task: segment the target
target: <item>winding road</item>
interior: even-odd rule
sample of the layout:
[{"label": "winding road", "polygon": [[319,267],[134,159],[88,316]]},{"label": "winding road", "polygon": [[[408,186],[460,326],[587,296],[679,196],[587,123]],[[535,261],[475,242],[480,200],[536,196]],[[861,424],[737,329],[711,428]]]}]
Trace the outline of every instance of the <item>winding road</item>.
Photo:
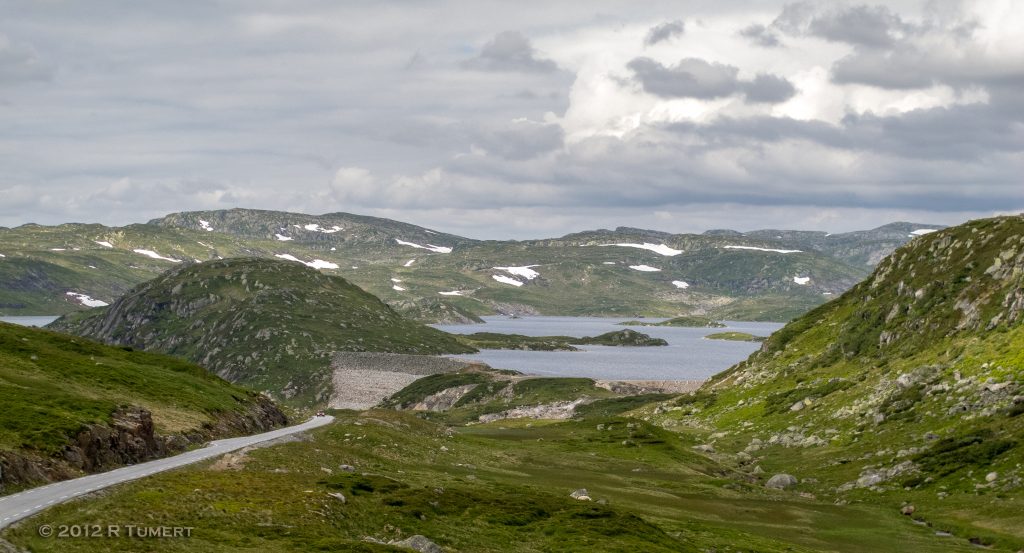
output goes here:
[{"label": "winding road", "polygon": [[317,416],[304,423],[255,435],[212,441],[205,447],[169,457],[70,480],[58,482],[0,498],[0,529],[33,515],[54,505],[62,503],[79,496],[117,484],[134,480],[211,458],[252,445],[326,425],[335,419],[331,416]]}]

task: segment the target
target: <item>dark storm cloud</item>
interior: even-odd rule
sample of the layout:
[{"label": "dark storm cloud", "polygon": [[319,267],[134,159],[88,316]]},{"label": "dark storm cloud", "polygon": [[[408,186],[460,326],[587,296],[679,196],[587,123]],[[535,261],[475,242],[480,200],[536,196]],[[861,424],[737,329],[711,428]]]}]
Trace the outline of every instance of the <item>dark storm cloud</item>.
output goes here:
[{"label": "dark storm cloud", "polygon": [[795,86],[784,78],[767,74],[758,75],[753,81],[741,80],[738,76],[739,71],[736,67],[695,58],[686,58],[669,67],[649,58],[642,57],[631,60],[626,67],[633,72],[635,80],[640,84],[646,92],[665,98],[685,98],[712,99],[730,96],[737,94],[744,94],[750,103],[778,103],[790,99],[796,92]]},{"label": "dark storm cloud", "polygon": [[681,20],[675,20],[657,25],[649,30],[644,40],[645,45],[652,46],[661,42],[683,35],[685,28],[685,23]]},{"label": "dark storm cloud", "polygon": [[537,53],[529,40],[521,33],[517,31],[505,31],[498,34],[490,41],[484,45],[479,55],[463,63],[463,67],[474,70],[491,71],[534,72],[548,73],[556,71],[559,67],[551,60],[538,57]]}]

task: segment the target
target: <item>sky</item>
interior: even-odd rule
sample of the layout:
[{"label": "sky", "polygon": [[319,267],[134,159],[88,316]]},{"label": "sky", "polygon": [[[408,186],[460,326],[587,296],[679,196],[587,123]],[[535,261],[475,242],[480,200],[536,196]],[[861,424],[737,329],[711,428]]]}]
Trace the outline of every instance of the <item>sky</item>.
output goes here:
[{"label": "sky", "polygon": [[894,1],[881,4],[739,0],[643,2],[578,1],[227,1],[0,1],[0,226],[88,221],[120,226],[178,211],[245,207],[317,214],[341,211],[392,218],[477,238],[540,238],[587,229],[629,226],[676,232],[778,228],[847,231],[898,221],[945,224],[1024,210],[1024,4],[1021,0]]}]

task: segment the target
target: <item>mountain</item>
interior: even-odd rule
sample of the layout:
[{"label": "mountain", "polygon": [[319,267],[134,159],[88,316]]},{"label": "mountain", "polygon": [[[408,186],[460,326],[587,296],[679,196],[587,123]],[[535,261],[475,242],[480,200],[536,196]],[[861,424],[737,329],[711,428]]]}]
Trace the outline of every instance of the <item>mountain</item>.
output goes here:
[{"label": "mountain", "polygon": [[773,334],[758,353],[713,379],[681,408],[662,412],[653,419],[663,425],[690,424],[707,430],[712,450],[753,475],[784,473],[796,476],[795,489],[827,501],[884,504],[934,528],[971,541],[1018,550],[1024,542],[1019,503],[1024,499],[1024,312],[1024,217],[1014,216],[974,221],[917,238],[882,261],[871,276],[838,298],[807,313]]},{"label": "mountain", "polygon": [[869,230],[834,234],[816,231],[798,231],[769,229],[740,233],[743,237],[774,240],[791,247],[822,252],[855,266],[874,266],[898,247],[915,237],[945,228],[945,225],[932,225],[903,222],[895,222]]},{"label": "mountain", "polygon": [[270,211],[237,209],[173,214],[146,223],[118,227],[78,224],[53,226],[25,225],[0,232],[0,315],[61,314],[110,303],[132,287],[178,265],[225,258],[248,257],[295,260],[345,278],[381,298],[404,314],[429,322],[470,322],[482,315],[543,313],[549,315],[652,316],[701,315],[734,319],[787,320],[846,290],[869,273],[868,262],[911,239],[913,225],[899,224],[870,231],[829,236],[791,231],[711,232],[702,235],[674,234],[626,227],[577,233],[554,239],[519,241],[479,241],[391,220],[341,213],[316,216]]},{"label": "mountain", "polygon": [[326,274],[297,262],[251,258],[238,258],[180,266],[132,289],[109,306],[69,315],[53,323],[52,328],[114,344],[170,354],[190,359],[229,381],[242,383],[294,402],[323,402],[331,391],[329,362],[334,351],[369,351],[426,354],[475,352],[447,333],[404,319],[380,300],[342,278]]},{"label": "mountain", "polygon": [[266,398],[230,384],[195,365],[171,357],[112,347],[44,330],[0,323],[0,438],[0,494],[29,486],[160,457],[206,440],[266,430],[286,422],[284,415]]}]

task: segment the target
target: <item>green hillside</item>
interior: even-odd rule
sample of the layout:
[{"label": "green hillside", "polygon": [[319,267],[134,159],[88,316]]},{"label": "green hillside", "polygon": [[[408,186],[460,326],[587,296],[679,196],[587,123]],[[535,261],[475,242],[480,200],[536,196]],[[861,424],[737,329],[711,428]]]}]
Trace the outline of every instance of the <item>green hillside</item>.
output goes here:
[{"label": "green hillside", "polygon": [[330,390],[330,356],[337,351],[369,351],[426,354],[475,352],[444,332],[404,319],[381,301],[340,277],[328,275],[294,262],[241,258],[181,266],[131,290],[110,306],[68,316],[53,323],[53,328],[111,343],[170,354],[192,360],[229,381],[242,383],[287,400],[304,403],[324,401]]},{"label": "green hillside", "polygon": [[68,448],[81,442],[81,437],[118,424],[124,432],[135,432],[134,427],[125,425],[128,419],[143,426],[147,417],[151,417],[153,431],[162,437],[183,436],[195,439],[245,430],[267,428],[285,419],[270,403],[253,393],[234,386],[191,363],[165,356],[102,345],[91,341],[43,330],[0,323],[0,434],[0,492],[5,484],[17,487],[42,478],[56,478],[71,475],[80,470],[110,468],[118,464],[154,457],[175,449],[174,442],[151,443],[109,451],[97,449],[68,454]]},{"label": "green hillside", "polygon": [[836,300],[810,312],[773,334],[758,353],[704,385],[702,404],[655,414],[652,420],[708,433],[721,458],[760,478],[786,472],[800,480],[795,489],[831,502],[887,504],[892,513],[910,512],[914,518],[954,537],[1014,550],[1024,545],[1019,503],[1024,500],[1024,340],[1024,218],[1002,217],[977,221],[924,236],[898,250],[879,265],[873,275]]},{"label": "green hillside", "polygon": [[868,273],[867,258],[876,260],[912,237],[910,223],[893,229],[812,237],[794,231],[714,232],[701,235],[673,234],[629,228],[583,232],[555,239],[520,241],[478,241],[391,220],[341,213],[313,215],[257,210],[237,209],[179,213],[146,223],[119,227],[79,224],[53,226],[25,225],[0,232],[0,315],[64,314],[87,308],[78,293],[109,304],[132,287],[179,265],[225,258],[246,257],[294,259],[344,278],[377,296],[402,313],[428,322],[469,322],[481,315],[539,313],[553,315],[666,316],[693,314],[732,319],[787,320],[848,289]]},{"label": "green hillside", "polygon": [[[417,413],[375,410],[364,413],[340,412],[336,424],[311,432],[311,439],[251,451],[231,457],[232,463],[213,461],[126,484],[89,500],[56,506],[46,513],[45,522],[57,525],[96,524],[177,524],[197,529],[189,540],[160,539],[145,541],[147,552],[198,550],[220,553],[239,551],[412,551],[390,545],[421,534],[447,552],[641,552],[877,553],[884,552],[949,553],[977,551],[967,540],[950,540],[876,505],[835,505],[749,483],[741,472],[722,467],[694,447],[695,441],[644,421],[593,412],[568,421],[509,421],[453,427],[447,420],[425,420]],[[138,551],[138,540],[60,540],[40,538],[34,521],[5,530],[2,536],[18,546],[41,552]],[[525,396],[542,396],[540,388],[520,392]],[[570,494],[585,489],[585,499],[574,499]],[[574,386],[587,391],[587,381]]]}]

